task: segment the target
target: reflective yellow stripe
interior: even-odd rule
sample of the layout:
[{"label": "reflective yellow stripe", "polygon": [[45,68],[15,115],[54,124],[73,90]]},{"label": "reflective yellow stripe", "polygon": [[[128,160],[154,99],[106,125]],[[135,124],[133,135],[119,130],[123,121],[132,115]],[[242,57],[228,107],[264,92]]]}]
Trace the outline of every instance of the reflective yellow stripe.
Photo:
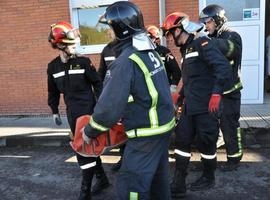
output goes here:
[{"label": "reflective yellow stripe", "polygon": [[128,99],[128,103],[134,102],[134,99],[132,95],[129,95]]},{"label": "reflective yellow stripe", "polygon": [[232,158],[235,157],[239,157],[243,155],[243,151],[242,142],[241,137],[242,139],[241,134],[241,129],[239,126],[237,129],[237,133],[238,145],[239,151],[236,153],[232,155],[229,155],[227,156]]},{"label": "reflective yellow stripe", "polygon": [[229,90],[223,92],[223,94],[228,94],[238,89],[242,88],[242,82],[241,81],[239,82],[233,86],[234,87]]},{"label": "reflective yellow stripe", "polygon": [[232,41],[228,40],[229,45],[229,49],[226,55],[226,57],[232,56],[230,55],[233,53],[234,49],[234,43]]},{"label": "reflective yellow stripe", "polygon": [[150,107],[149,112],[150,126],[153,127],[158,127],[158,117],[156,107],[158,99],[158,93],[155,87],[153,82],[149,71],[144,63],[136,54],[131,54],[133,55],[129,56],[130,59],[137,63],[141,70],[143,71],[145,79],[149,93],[152,99],[151,109]]},{"label": "reflective yellow stripe", "polygon": [[130,195],[129,200],[138,200],[138,193],[136,192],[130,192]]},{"label": "reflective yellow stripe", "polygon": [[173,127],[174,129],[175,123],[175,118],[174,118],[169,122],[161,126],[153,128],[142,128],[130,130],[126,132],[128,138],[141,137],[151,136],[161,134],[170,131]]},{"label": "reflective yellow stripe", "polygon": [[110,129],[99,124],[94,121],[93,116],[90,120],[90,125],[94,128],[101,131],[106,131]]}]

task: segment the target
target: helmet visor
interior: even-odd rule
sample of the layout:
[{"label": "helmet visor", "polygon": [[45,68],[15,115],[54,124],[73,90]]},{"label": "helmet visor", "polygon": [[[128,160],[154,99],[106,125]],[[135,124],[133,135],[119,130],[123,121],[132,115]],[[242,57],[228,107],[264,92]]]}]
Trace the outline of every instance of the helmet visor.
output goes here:
[{"label": "helmet visor", "polygon": [[66,33],[66,38],[64,39],[63,40],[64,43],[76,43],[80,42],[80,37],[81,37],[79,29],[73,29],[67,32]]},{"label": "helmet visor", "polygon": [[199,21],[201,23],[206,24],[212,21],[214,21],[212,17],[206,17],[204,18],[200,18]]}]

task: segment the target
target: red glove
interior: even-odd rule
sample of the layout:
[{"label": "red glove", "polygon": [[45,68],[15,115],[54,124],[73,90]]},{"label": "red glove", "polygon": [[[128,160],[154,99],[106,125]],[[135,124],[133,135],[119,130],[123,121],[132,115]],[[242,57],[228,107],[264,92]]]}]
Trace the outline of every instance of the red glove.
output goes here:
[{"label": "red glove", "polygon": [[219,110],[221,99],[221,95],[219,94],[212,94],[211,98],[210,99],[208,107],[208,111],[211,113],[215,113],[219,112]]},{"label": "red glove", "polygon": [[179,94],[176,92],[172,92],[174,93],[171,93],[173,103],[175,106],[179,97]]}]

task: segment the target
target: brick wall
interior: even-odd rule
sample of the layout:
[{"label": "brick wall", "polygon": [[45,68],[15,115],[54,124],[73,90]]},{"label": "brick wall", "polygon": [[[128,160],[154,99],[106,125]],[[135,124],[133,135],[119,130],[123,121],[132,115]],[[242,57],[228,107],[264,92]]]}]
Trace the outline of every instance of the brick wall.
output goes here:
[{"label": "brick wall", "polygon": [[[34,0],[23,1],[19,0],[0,0],[0,21],[1,27],[0,36],[1,38],[0,49],[0,115],[27,115],[32,114],[36,115],[43,114],[49,114],[50,110],[47,105],[47,94],[46,73],[47,63],[58,55],[56,50],[53,50],[47,42],[47,38],[49,29],[49,25],[59,20],[63,20],[70,21],[68,0],[62,0],[55,1],[49,0],[42,0],[38,1]],[[144,15],[145,25],[152,24],[159,25],[158,4],[158,0],[131,0],[135,3],[140,6]],[[167,14],[173,11],[178,10],[184,11],[196,19],[198,11],[198,0],[171,0],[167,1],[166,10]],[[99,62],[99,55],[89,55],[96,67]],[[61,106],[61,112],[64,113],[64,106],[62,101]],[[175,54],[179,59],[179,52],[174,49]]]}]

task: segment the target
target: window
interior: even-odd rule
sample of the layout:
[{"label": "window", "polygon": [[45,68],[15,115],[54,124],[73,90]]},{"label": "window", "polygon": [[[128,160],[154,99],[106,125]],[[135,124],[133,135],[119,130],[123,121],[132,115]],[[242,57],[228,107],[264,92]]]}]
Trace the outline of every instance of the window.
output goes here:
[{"label": "window", "polygon": [[[253,14],[253,13],[259,17],[259,14],[258,14],[260,6],[260,1],[256,0],[237,0],[239,1],[231,0],[206,0],[206,5],[215,4],[222,6],[225,9],[226,13],[225,15],[227,16],[229,21],[241,21],[247,19],[248,19],[249,15]],[[250,19],[257,19],[256,16],[250,16]]]},{"label": "window", "polygon": [[75,28],[79,28],[81,35],[81,41],[77,48],[78,53],[84,54],[88,54],[101,53],[101,52],[105,45],[111,41],[109,30],[109,26],[105,25],[98,24],[98,19],[105,11],[108,6],[117,0],[90,0],[92,1],[86,0],[70,0],[71,21]]}]

